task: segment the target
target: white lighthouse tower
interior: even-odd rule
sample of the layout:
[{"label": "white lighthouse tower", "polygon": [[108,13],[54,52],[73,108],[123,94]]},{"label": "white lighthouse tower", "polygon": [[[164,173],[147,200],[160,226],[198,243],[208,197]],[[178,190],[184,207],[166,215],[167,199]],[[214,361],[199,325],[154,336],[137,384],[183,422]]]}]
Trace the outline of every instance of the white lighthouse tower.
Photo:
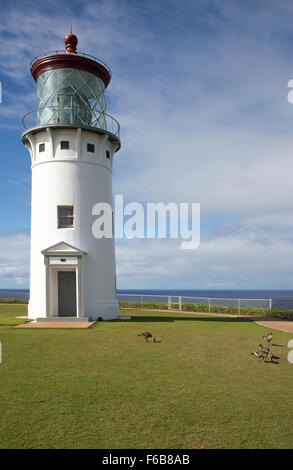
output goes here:
[{"label": "white lighthouse tower", "polygon": [[118,302],[116,296],[115,255],[114,238],[93,238],[92,225],[95,218],[92,214],[93,206],[100,201],[112,205],[112,169],[114,153],[120,149],[119,125],[117,121],[106,114],[105,90],[111,80],[111,72],[103,62],[91,56],[76,52],[77,37],[71,33],[64,38],[66,50],[50,52],[37,57],[31,62],[31,72],[37,86],[37,109],[24,116],[22,140],[30,152],[32,169],[31,228],[31,258],[29,318],[51,321],[59,319],[74,321],[102,318],[106,320],[116,318],[119,312]]}]

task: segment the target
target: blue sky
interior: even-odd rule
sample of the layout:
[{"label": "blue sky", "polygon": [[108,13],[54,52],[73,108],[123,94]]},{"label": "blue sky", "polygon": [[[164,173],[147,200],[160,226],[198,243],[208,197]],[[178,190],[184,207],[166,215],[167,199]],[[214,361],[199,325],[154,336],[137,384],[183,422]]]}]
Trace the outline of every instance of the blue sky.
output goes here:
[{"label": "blue sky", "polygon": [[62,49],[64,33],[68,32],[70,18],[79,40],[78,50],[101,58],[111,67],[113,75],[107,94],[108,112],[117,118],[121,126],[122,147],[116,156],[113,178],[115,193],[124,195],[125,201],[158,202],[199,202],[201,206],[201,244],[199,250],[181,250],[177,240],[117,240],[116,249],[118,288],[293,288],[292,183],[293,159],[293,105],[287,101],[288,82],[293,76],[293,6],[291,1],[190,0],[143,0],[72,1],[16,1],[8,3],[0,0],[2,16],[0,27],[0,76],[3,94],[0,112],[1,171],[0,176],[1,219],[0,224],[0,288],[29,287],[30,166],[28,153],[21,143],[21,117],[36,106],[34,82],[29,72],[29,64],[33,57],[44,51]]}]

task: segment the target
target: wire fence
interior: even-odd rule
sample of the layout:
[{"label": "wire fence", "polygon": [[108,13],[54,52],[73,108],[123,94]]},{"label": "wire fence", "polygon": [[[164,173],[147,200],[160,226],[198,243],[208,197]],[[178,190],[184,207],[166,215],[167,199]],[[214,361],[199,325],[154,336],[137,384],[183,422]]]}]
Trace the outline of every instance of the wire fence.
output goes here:
[{"label": "wire fence", "polygon": [[275,317],[280,318],[293,319],[293,299],[257,299],[235,298],[190,297],[186,296],[148,295],[134,294],[116,294],[122,308],[136,308],[149,309],[174,310],[191,312],[224,313],[240,315],[248,315],[264,317]]}]

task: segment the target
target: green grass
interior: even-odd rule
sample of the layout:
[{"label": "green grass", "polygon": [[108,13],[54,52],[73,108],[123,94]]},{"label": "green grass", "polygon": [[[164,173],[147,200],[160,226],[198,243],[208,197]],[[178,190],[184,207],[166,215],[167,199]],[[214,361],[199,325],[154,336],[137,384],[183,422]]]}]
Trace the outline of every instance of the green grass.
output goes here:
[{"label": "green grass", "polygon": [[[53,330],[13,329],[15,325],[22,322],[16,316],[25,314],[27,306],[2,304],[0,308],[0,339],[3,349],[3,362],[0,366],[0,448],[251,448],[293,448],[293,366],[287,362],[287,343],[292,335],[273,330],[273,353],[281,358],[274,364],[258,362],[250,353],[255,349],[268,329],[242,319],[199,316],[175,312],[128,311],[134,318],[130,321],[99,322],[90,330]],[[136,336],[141,331],[151,331],[160,342],[147,344],[143,338]]]}]

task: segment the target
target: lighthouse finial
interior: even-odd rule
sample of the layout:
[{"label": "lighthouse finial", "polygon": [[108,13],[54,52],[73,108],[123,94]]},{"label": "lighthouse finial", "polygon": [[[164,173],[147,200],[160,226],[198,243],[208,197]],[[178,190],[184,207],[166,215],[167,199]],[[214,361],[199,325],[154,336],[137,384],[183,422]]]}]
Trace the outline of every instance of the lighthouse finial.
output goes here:
[{"label": "lighthouse finial", "polygon": [[64,38],[64,42],[66,47],[66,53],[76,53],[76,47],[78,43],[78,38],[72,32],[72,19],[70,22],[70,33],[66,34]]}]

